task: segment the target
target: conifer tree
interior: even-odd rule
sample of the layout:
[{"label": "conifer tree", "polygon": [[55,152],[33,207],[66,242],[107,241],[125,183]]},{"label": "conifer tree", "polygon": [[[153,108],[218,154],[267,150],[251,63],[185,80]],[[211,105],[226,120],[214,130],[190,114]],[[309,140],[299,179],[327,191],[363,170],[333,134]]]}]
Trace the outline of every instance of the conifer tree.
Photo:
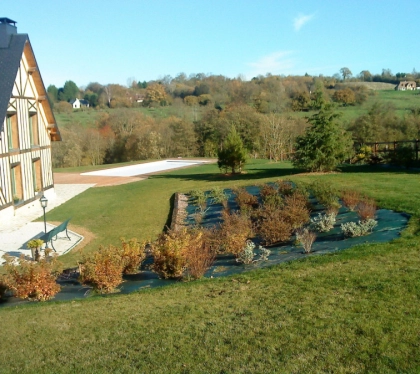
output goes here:
[{"label": "conifer tree", "polygon": [[218,167],[226,172],[230,169],[232,173],[241,172],[244,165],[246,161],[246,151],[243,144],[242,140],[236,130],[235,126],[232,127],[223,145],[223,147],[218,153]]},{"label": "conifer tree", "polygon": [[332,110],[334,109],[328,104],[322,107],[320,111],[309,118],[308,122],[312,125],[308,127],[303,135],[297,137],[295,145],[295,152],[292,160],[295,167],[302,168],[312,172],[321,171],[330,171],[335,169],[338,165],[351,156],[353,147],[350,134],[342,129],[340,124],[335,121],[340,116]]}]

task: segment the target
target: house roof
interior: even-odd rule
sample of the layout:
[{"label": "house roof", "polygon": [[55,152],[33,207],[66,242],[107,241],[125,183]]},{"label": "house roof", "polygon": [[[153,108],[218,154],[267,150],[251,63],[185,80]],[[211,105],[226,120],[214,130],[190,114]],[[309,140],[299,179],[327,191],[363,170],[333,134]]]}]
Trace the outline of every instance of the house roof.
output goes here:
[{"label": "house roof", "polygon": [[[32,48],[27,34],[15,34],[5,36],[10,38],[8,44],[1,45],[0,50],[0,132],[3,131],[4,119],[7,114],[7,110],[20,63],[23,53],[27,58],[28,62],[33,69],[32,75],[39,95],[39,99],[47,100],[47,93],[40,74],[38,68]],[[51,108],[48,101],[43,106],[46,114],[51,140],[56,141],[61,141],[61,136]],[[1,19],[10,22],[15,22],[8,19]]]}]

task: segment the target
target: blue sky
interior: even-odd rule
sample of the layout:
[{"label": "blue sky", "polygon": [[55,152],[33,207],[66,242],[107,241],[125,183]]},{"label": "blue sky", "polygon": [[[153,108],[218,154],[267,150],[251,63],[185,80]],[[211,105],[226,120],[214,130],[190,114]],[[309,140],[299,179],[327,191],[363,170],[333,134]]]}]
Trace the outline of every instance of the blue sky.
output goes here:
[{"label": "blue sky", "polygon": [[258,74],[311,75],[333,75],[346,66],[356,75],[363,70],[381,74],[383,68],[390,69],[394,73],[420,71],[420,49],[418,45],[420,4],[420,0],[354,0],[350,1],[312,0],[215,0],[209,1],[187,0],[111,0],[66,1],[58,0],[1,0],[0,17],[7,17],[17,21],[18,33],[28,33],[46,86],[53,84],[59,87],[67,80],[73,80],[78,86],[85,86],[90,82],[127,84],[129,78],[149,81],[168,75],[174,77],[183,72],[189,75],[194,73],[221,74],[230,77],[240,76],[250,79]]}]

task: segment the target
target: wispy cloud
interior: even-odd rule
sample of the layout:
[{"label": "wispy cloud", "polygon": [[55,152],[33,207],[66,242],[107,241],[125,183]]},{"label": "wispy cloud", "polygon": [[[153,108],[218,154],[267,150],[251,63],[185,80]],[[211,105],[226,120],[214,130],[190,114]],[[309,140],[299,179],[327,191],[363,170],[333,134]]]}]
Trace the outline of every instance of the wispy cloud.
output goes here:
[{"label": "wispy cloud", "polygon": [[314,14],[310,15],[306,15],[300,14],[294,19],[294,27],[295,31],[299,31],[302,27],[314,17]]},{"label": "wispy cloud", "polygon": [[266,73],[277,74],[287,74],[295,65],[295,61],[293,57],[293,51],[278,51],[271,54],[262,57],[255,62],[248,63],[247,65],[251,67],[252,71],[247,74],[248,77],[253,77],[259,75],[265,75]]}]

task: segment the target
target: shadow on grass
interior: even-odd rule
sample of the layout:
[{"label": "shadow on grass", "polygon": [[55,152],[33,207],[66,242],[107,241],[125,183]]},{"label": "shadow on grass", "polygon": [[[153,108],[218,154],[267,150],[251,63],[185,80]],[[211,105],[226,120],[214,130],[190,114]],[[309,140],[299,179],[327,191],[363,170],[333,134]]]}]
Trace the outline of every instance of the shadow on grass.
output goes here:
[{"label": "shadow on grass", "polygon": [[272,169],[256,168],[249,168],[242,174],[223,174],[219,172],[215,173],[211,173],[173,174],[175,173],[160,175],[155,175],[148,177],[155,179],[179,179],[183,180],[206,181],[229,181],[252,180],[279,177],[279,178],[283,177],[290,176],[304,172],[305,171],[301,169],[285,168]]},{"label": "shadow on grass", "polygon": [[407,168],[399,166],[387,165],[342,165],[338,168],[344,173],[383,173],[406,174],[420,174],[420,169],[411,168]]}]

